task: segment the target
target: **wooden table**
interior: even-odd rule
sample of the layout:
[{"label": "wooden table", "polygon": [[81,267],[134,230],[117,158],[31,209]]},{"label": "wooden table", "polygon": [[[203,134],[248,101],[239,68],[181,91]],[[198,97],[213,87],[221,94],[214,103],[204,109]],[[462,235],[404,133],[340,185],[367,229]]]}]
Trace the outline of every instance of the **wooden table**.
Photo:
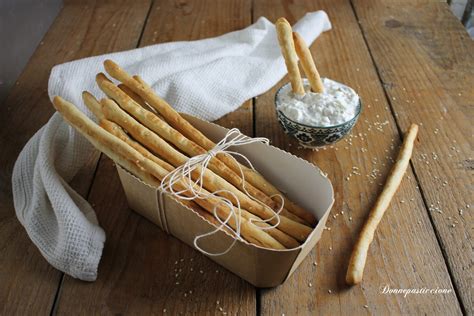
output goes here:
[{"label": "wooden table", "polygon": [[[429,1],[323,0],[271,1],[232,0],[226,1],[138,0],[134,1],[66,1],[63,8],[0,109],[0,177],[0,314],[162,314],[263,314],[267,315],[326,314],[473,314],[473,291],[472,194],[472,109],[474,97],[474,44],[445,3]],[[285,135],[277,122],[273,107],[275,88],[243,105],[236,111],[219,120],[219,124],[240,129],[248,135],[268,137],[273,144],[316,164],[329,175],[335,190],[336,203],[322,239],[290,279],[275,289],[257,289],[217,265],[203,255],[170,236],[128,208],[111,160],[95,155],[73,181],[75,187],[95,208],[107,238],[97,282],[89,283],[76,280],[54,269],[44,260],[15,217],[10,182],[14,161],[27,140],[46,122],[53,112],[46,92],[49,72],[55,64],[83,57],[171,41],[201,39],[244,28],[261,16],[274,20],[284,15],[292,24],[307,12],[324,9],[333,23],[333,29],[320,37],[311,48],[321,74],[352,86],[359,92],[364,104],[363,114],[349,139],[318,151],[304,150]],[[345,270],[354,241],[383,183],[398,149],[402,134],[412,121],[421,127],[410,167],[376,234],[370,249],[363,284],[348,289],[344,281]],[[401,289],[440,288],[452,289],[450,294],[382,294],[384,285]]]}]

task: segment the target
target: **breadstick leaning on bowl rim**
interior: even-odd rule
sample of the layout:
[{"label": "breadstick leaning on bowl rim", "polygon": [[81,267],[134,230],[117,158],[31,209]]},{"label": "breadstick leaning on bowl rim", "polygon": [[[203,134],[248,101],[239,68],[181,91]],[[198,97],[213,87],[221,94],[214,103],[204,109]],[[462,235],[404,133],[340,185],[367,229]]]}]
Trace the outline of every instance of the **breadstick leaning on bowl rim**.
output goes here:
[{"label": "breadstick leaning on bowl rim", "polygon": [[316,67],[310,51],[304,40],[297,32],[293,32],[293,39],[295,44],[295,48],[303,69],[307,78],[310,83],[311,89],[313,92],[320,93],[324,93],[324,86],[321,79]]},{"label": "breadstick leaning on bowl rim", "polygon": [[[167,175],[168,171],[158,165],[151,160],[146,158],[141,154],[126,143],[97,125],[80,111],[72,104],[57,96],[53,100],[53,104],[57,111],[76,129],[98,149],[104,153],[117,163],[129,170],[136,175],[145,177],[149,181],[158,181]],[[240,217],[241,225],[241,235],[248,241],[256,244],[262,246],[275,249],[285,249],[285,247],[275,239],[265,232],[259,229],[247,219]],[[195,201],[207,211],[212,213],[215,209],[220,218],[226,218],[229,214],[229,209],[225,207],[215,198],[211,197],[205,199],[196,199]],[[237,224],[232,216],[228,223],[231,227],[236,229]],[[175,185],[177,190],[183,190],[186,186],[178,181]]]},{"label": "breadstick leaning on bowl rim", "polygon": [[291,24],[284,18],[282,17],[277,20],[275,24],[278,40],[281,50],[282,54],[284,58],[288,73],[293,93],[304,96],[305,92],[300,73],[298,65],[298,59],[295,48],[295,44],[293,40]]},{"label": "breadstick leaning on bowl rim", "polygon": [[[165,101],[154,93],[153,89],[137,76],[133,77],[128,74],[119,66],[111,60],[104,61],[104,67],[107,73],[115,79],[121,82],[142,98],[145,102],[157,111],[168,123],[185,136],[207,150],[212,150],[216,144],[209,139],[186,120]],[[242,168],[246,180],[251,184],[269,196],[280,195],[284,197],[285,208],[314,226],[317,222],[316,218],[309,212],[287,198],[276,188],[257,172],[242,165],[236,166],[233,159],[222,154],[218,154],[217,157],[238,174]],[[280,202],[278,198],[274,201]]]},{"label": "breadstick leaning on bowl rim", "polygon": [[361,282],[366,261],[369,247],[373,239],[375,231],[389,205],[391,200],[398,188],[401,182],[409,163],[413,149],[418,130],[418,125],[412,124],[409,128],[399,152],[397,159],[388,177],[382,192],[377,199],[374,205],[354,247],[349,263],[346,278],[346,282],[351,285],[357,284]]}]

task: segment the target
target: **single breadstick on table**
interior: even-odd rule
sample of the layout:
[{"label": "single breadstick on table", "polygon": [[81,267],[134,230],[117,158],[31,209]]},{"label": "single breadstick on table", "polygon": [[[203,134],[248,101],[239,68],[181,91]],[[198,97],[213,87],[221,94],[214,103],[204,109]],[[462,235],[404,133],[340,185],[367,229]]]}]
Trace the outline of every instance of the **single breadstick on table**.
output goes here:
[{"label": "single breadstick on table", "polygon": [[396,161],[390,172],[383,190],[377,199],[374,205],[354,247],[350,260],[346,276],[346,282],[351,285],[360,283],[362,279],[365,264],[369,246],[373,239],[375,231],[385,212],[392,198],[399,186],[410,161],[414,144],[418,130],[417,124],[412,124],[407,132]]},{"label": "single breadstick on table", "polygon": [[305,92],[301,78],[300,72],[298,66],[298,58],[295,49],[295,45],[293,39],[291,26],[288,21],[284,18],[279,18],[275,23],[278,39],[282,54],[284,58],[286,66],[288,71],[288,75],[290,80],[293,93],[304,96]]},{"label": "single breadstick on table", "polygon": [[[187,138],[169,125],[154,113],[142,107],[123,91],[116,86],[103,74],[99,73],[96,77],[96,81],[103,92],[111,98],[114,99],[121,108],[149,129],[153,131],[170,143],[174,145],[184,153],[191,157],[208,153],[205,149]],[[239,189],[244,190],[243,180],[240,175],[236,173],[216,157],[210,160],[209,168],[217,174],[228,181]],[[249,183],[247,182],[245,188],[250,195],[256,198],[275,210],[279,207],[272,199]],[[279,213],[300,223],[307,224],[304,220],[284,209]]]},{"label": "single breadstick on table", "polygon": [[[164,100],[155,94],[152,88],[137,76],[133,77],[128,74],[118,65],[110,60],[105,60],[104,66],[108,74],[120,81],[141,97],[152,107],[159,112],[168,123],[188,138],[207,150],[212,150],[216,144],[210,140],[185,119],[177,112]],[[285,208],[314,226],[317,222],[315,216],[287,198],[283,194],[257,172],[242,165],[236,166],[234,160],[225,155],[219,154],[216,156],[235,172],[240,172],[240,167],[244,172],[245,180],[269,196],[280,195],[284,197]],[[274,198],[275,202],[280,202],[278,198]]]},{"label": "single breadstick on table", "polygon": [[[157,135],[139,123],[124,111],[113,101],[109,99],[102,99],[101,103],[103,107],[103,112],[106,118],[116,123],[126,130],[138,141],[155,153],[161,156],[168,162],[177,167],[183,165],[189,158],[175,149]],[[219,192],[219,195],[229,199],[234,202],[234,196],[237,197],[242,207],[263,219],[268,219],[273,217],[274,213],[270,211],[268,207],[253,200],[218,175],[208,169],[202,174],[204,187],[212,192]],[[278,228],[289,235],[300,241],[304,241],[313,230],[309,227],[280,215],[280,222]],[[192,174],[194,180],[198,179],[203,171],[202,168],[197,168]],[[276,225],[277,219],[274,218],[269,222]]]},{"label": "single breadstick on table", "polygon": [[310,51],[304,40],[297,32],[293,32],[293,39],[295,44],[296,52],[298,56],[306,76],[310,83],[311,88],[312,92],[321,93],[325,90],[321,79],[316,67]]},{"label": "single breadstick on table", "polygon": [[[67,121],[83,135],[98,149],[104,153],[117,163],[131,171],[136,170],[147,172],[160,181],[169,172],[152,161],[146,158],[123,141],[109,133],[97,125],[80,111],[72,104],[57,96],[53,100],[53,104],[56,109],[64,118]],[[274,249],[285,249],[285,247],[267,233],[261,230],[241,216],[241,233],[244,239],[255,244]],[[225,207],[215,198],[211,197],[205,199],[196,199],[195,201],[207,211],[213,213],[215,209],[219,217],[225,219],[230,213],[229,209]],[[183,190],[185,187],[182,182],[178,182],[174,185],[176,190]],[[228,223],[231,227],[235,229],[237,224],[232,216]]]}]

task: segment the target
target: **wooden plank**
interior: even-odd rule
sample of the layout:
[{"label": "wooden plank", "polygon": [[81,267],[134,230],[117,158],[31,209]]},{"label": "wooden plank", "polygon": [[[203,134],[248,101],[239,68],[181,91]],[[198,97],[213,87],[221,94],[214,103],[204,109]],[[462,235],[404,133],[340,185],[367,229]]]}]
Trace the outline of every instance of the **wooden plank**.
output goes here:
[{"label": "wooden plank", "polygon": [[[42,257],[30,240],[15,216],[11,194],[11,174],[14,163],[20,151],[29,138],[47,121],[53,112],[46,92],[49,72],[54,65],[73,59],[114,50],[122,50],[135,46],[147,13],[146,2],[137,3],[131,6],[124,3],[106,4],[91,2],[66,3],[64,7],[32,57],[1,109],[0,120],[0,142],[2,146],[0,153],[0,161],[2,168],[0,183],[0,247],[1,251],[0,266],[0,314],[49,314],[59,283],[61,273],[50,266]],[[98,155],[92,155],[90,161],[75,179],[76,187],[83,196],[87,194],[95,168]],[[108,33],[114,30],[121,30],[121,37],[105,37],[102,32]]]},{"label": "wooden plank", "polygon": [[[78,313],[83,314],[95,313],[106,314],[179,314],[212,314],[222,312],[230,314],[254,314],[256,309],[255,289],[246,282],[222,268],[204,256],[163,231],[128,208],[120,183],[110,160],[102,159],[91,191],[90,200],[98,214],[99,220],[107,235],[106,245],[100,266],[98,279],[92,286],[65,276],[57,309],[58,314]],[[191,40],[218,35],[245,27],[250,23],[250,1],[236,1],[216,2],[208,1],[175,3],[175,1],[155,2],[146,25],[141,46],[156,43],[175,40]],[[238,127],[245,133],[252,134],[252,110],[250,101],[237,110],[217,122],[228,127]]]},{"label": "wooden plank", "polygon": [[459,21],[451,13],[447,5],[442,3],[434,3],[422,6],[410,4],[404,6],[392,5],[383,5],[376,1],[354,1],[354,6],[366,39],[392,107],[397,116],[395,121],[403,131],[412,122],[418,122],[421,126],[417,151],[412,161],[416,175],[420,182],[425,202],[431,210],[430,215],[466,313],[474,312],[473,290],[473,260],[472,223],[474,218],[469,208],[472,203],[472,171],[473,167],[472,148],[473,143],[472,132],[474,89],[474,44]]},{"label": "wooden plank", "polygon": [[[41,40],[51,25],[60,10],[63,2],[59,0],[42,0],[25,3],[13,0],[5,0],[0,3],[0,43],[8,43],[5,48],[0,51],[0,104],[4,101],[17,78],[20,74]],[[17,22],[22,20],[22,24]]]},{"label": "wooden plank", "polygon": [[[377,231],[369,252],[363,283],[359,286],[348,288],[344,281],[348,260],[357,235],[371,207],[392,164],[390,158],[396,156],[400,138],[361,32],[349,1],[343,0],[320,0],[316,1],[256,1],[254,16],[266,16],[272,20],[284,15],[293,23],[307,12],[322,9],[327,12],[333,24],[333,30],[321,36],[311,48],[320,72],[324,75],[347,84],[358,91],[364,104],[363,112],[351,136],[331,147],[317,151],[299,149],[295,142],[284,135],[275,117],[273,99],[276,88],[257,98],[255,107],[256,135],[269,137],[272,143],[316,164],[326,173],[334,185],[336,202],[322,239],[295,273],[286,283],[277,288],[261,292],[261,314],[266,315],[357,314],[460,314],[460,308],[455,294],[439,295],[414,295],[406,298],[401,295],[387,295],[380,292],[386,284],[392,288],[452,288],[448,272],[412,171],[408,171],[397,194]],[[377,175],[373,181],[370,174]],[[284,79],[278,86],[288,80]]]}]

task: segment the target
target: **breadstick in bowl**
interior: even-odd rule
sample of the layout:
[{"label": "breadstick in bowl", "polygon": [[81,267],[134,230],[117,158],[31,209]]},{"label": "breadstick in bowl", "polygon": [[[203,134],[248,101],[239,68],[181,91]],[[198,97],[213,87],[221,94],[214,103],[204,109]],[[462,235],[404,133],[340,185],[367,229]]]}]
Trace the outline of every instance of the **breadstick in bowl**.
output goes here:
[{"label": "breadstick in bowl", "polygon": [[284,18],[279,18],[275,23],[278,39],[288,72],[288,76],[289,76],[293,93],[304,96],[305,92],[301,78],[300,72],[298,66],[298,58],[296,52],[292,34],[292,30],[291,26],[288,21]]},{"label": "breadstick in bowl", "polygon": [[400,184],[404,174],[407,168],[411,157],[415,139],[419,128],[416,124],[412,124],[407,132],[396,161],[388,177],[383,190],[374,205],[354,247],[350,260],[346,276],[346,282],[351,285],[357,284],[361,282],[369,247],[373,239],[375,231]]},{"label": "breadstick in bowl", "polygon": [[304,72],[307,78],[310,83],[312,91],[318,93],[322,93],[324,90],[324,86],[321,79],[316,67],[310,51],[303,38],[297,32],[293,32],[293,37],[297,54],[299,58]]}]

